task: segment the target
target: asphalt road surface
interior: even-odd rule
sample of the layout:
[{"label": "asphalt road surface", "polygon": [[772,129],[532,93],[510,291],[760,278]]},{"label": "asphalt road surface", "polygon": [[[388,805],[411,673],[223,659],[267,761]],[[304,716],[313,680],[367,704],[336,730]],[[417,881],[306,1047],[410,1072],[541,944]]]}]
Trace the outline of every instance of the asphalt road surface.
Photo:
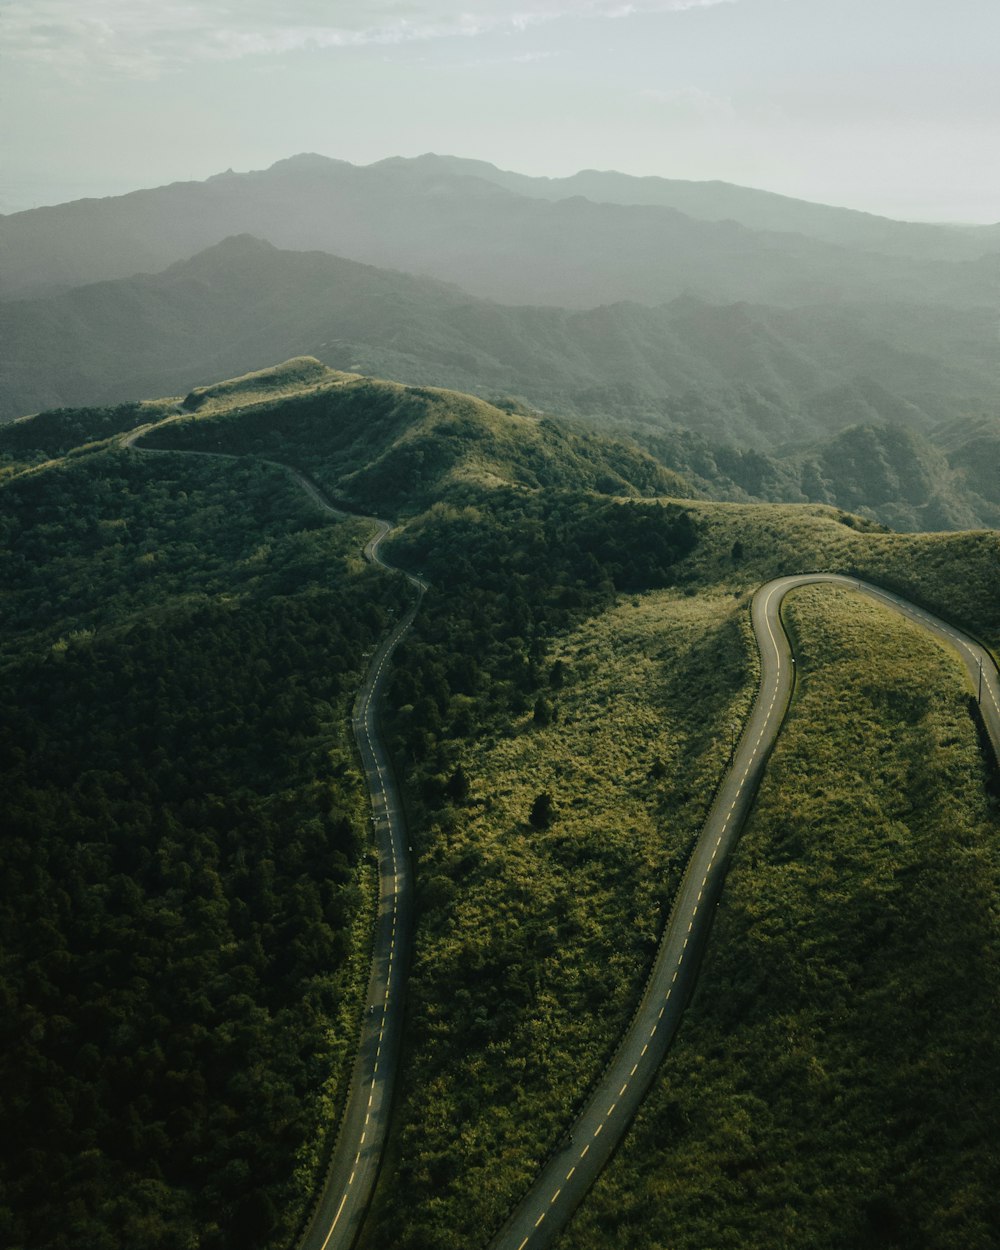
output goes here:
[{"label": "asphalt road surface", "polygon": [[539,1250],[552,1244],[623,1137],[669,1047],[695,983],[730,858],[748,814],[787,709],[794,682],[794,660],[779,616],[783,596],[797,587],[823,581],[848,587],[894,608],[958,652],[977,694],[982,673],[981,709],[995,750],[1000,757],[1000,678],[991,655],[967,635],[895,595],[859,581],[836,575],[806,575],[779,578],[759,588],[752,602],[752,620],[761,658],[760,689],[681,883],[638,1009],[615,1055],[555,1155],[547,1163],[493,1241],[490,1250]]}]

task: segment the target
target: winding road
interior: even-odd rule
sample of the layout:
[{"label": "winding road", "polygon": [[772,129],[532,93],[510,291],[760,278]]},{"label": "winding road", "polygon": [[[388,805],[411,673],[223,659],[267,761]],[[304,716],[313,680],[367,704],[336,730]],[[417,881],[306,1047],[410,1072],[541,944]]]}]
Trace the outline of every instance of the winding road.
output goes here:
[{"label": "winding road", "polygon": [[[412,874],[403,808],[390,761],[379,727],[379,704],[387,680],[389,658],[412,625],[428,584],[423,580],[383,561],[378,549],[392,527],[387,521],[370,518],[377,529],[362,549],[366,560],[390,573],[404,575],[417,592],[413,604],[376,648],[352,708],[352,726],[370,795],[374,841],[378,860],[379,892],[371,969],[359,1044],[345,1106],[326,1176],[299,1242],[300,1250],[349,1250],[356,1239],[372,1196],[387,1135],[401,1046],[407,950],[412,922]],[[234,461],[241,457],[223,453],[138,448],[136,444],[144,435],[185,415],[181,409],[166,420],[138,428],[121,438],[121,445],[145,455],[197,455]],[[314,483],[293,467],[277,461],[262,461],[288,474],[320,509],[343,520],[352,515],[334,506]]]},{"label": "winding road", "polygon": [[[420,578],[405,574],[417,591],[417,599],[376,650],[354,704],[352,723],[368,785],[379,865],[379,902],[366,1012],[346,1106],[328,1174],[311,1219],[300,1242],[300,1250],[346,1250],[355,1242],[372,1196],[388,1130],[401,1044],[407,951],[412,922],[412,876],[403,810],[388,754],[378,728],[379,703],[388,676],[387,661],[412,624],[427,586]],[[391,526],[379,520],[377,532],[364,548],[366,559],[388,571],[397,571],[380,558],[378,548]]]},{"label": "winding road", "polygon": [[762,665],[757,697],[685,872],[639,1006],[618,1049],[558,1151],[543,1168],[490,1245],[491,1250],[535,1250],[552,1245],[624,1135],[670,1045],[695,982],[730,859],[788,707],[794,683],[794,661],[779,613],[787,592],[813,583],[829,583],[853,589],[897,610],[958,653],[976,693],[982,678],[981,711],[995,752],[1000,759],[1000,675],[991,654],[972,638],[900,597],[863,582],[834,574],[808,574],[778,578],[760,587],[752,600],[752,621]]},{"label": "winding road", "polygon": [[[805,574],[778,578],[760,587],[752,600],[751,617],[760,656],[759,691],[683,876],[641,1000],[617,1050],[564,1139],[491,1242],[489,1250],[540,1250],[553,1244],[626,1132],[667,1052],[694,987],[729,863],[787,711],[794,685],[794,658],[779,614],[786,594],[799,587],[823,582],[854,590],[898,611],[958,654],[978,698],[983,720],[996,757],[1000,761],[1000,673],[991,653],[968,635],[895,594],[856,579],[834,574]],[[407,948],[412,919],[412,879],[402,807],[378,724],[378,708],[391,655],[412,624],[427,586],[420,578],[405,574],[417,592],[415,602],[376,649],[354,704],[352,722],[370,794],[379,872],[379,900],[366,1011],[346,1105],[327,1176],[299,1244],[299,1250],[349,1250],[356,1239],[373,1193],[387,1133],[400,1051]],[[342,518],[348,515],[330,503],[315,484],[289,465],[267,461],[289,474],[320,508]],[[391,526],[375,519],[376,532],[363,549],[367,560],[389,571],[399,573],[379,557],[379,547]],[[156,425],[133,431],[121,440],[129,448]]]}]

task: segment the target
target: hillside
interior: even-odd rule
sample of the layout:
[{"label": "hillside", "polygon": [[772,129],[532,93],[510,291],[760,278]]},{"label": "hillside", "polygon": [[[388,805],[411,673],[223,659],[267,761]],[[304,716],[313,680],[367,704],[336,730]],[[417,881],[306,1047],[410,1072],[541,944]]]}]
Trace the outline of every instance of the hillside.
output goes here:
[{"label": "hillside", "polygon": [[[426,746],[408,757],[421,879],[421,915],[412,985],[412,1047],[390,1173],[376,1202],[365,1250],[391,1242],[406,1250],[486,1244],[544,1160],[566,1149],[566,1131],[629,1018],[689,850],[755,688],[754,650],[746,635],[746,593],[771,576],[802,569],[842,569],[895,587],[997,642],[1000,632],[995,586],[1000,551],[994,534],[907,536],[865,532],[852,517],[819,507],[684,504],[694,542],[659,583],[648,575],[602,610],[542,631],[535,616],[524,634],[548,640],[532,650],[511,639],[497,669],[477,650],[472,684],[448,641],[478,639],[484,608],[505,594],[504,568],[517,572],[520,586],[564,549],[561,533],[524,527],[503,491],[469,515],[437,509],[411,523],[397,541],[396,557],[419,565],[436,586],[438,616],[423,623],[395,683],[401,753],[417,732]],[[983,911],[990,888],[975,885],[981,855],[995,874],[995,820],[961,670],[932,643],[916,649],[890,635],[888,672],[877,663],[880,634],[848,601],[843,618],[821,603],[825,632],[804,634],[801,655],[828,684],[814,696],[824,707],[806,746],[794,739],[779,808],[817,819],[817,827],[764,827],[740,876],[770,883],[774,898],[740,892],[732,927],[750,937],[727,946],[714,994],[698,1006],[712,1049],[689,1046],[684,1062],[697,1073],[707,1116],[685,1098],[680,1123],[669,1086],[650,1108],[637,1162],[616,1170],[584,1245],[672,1243],[673,1193],[691,1193],[691,1245],[706,1245],[706,1226],[747,1229],[775,1221],[775,1244],[795,1219],[837,1231],[808,1245],[866,1244],[852,1235],[899,1160],[906,1163],[901,1195],[936,1211],[942,1195],[920,1193],[921,1169],[937,1166],[921,1143],[953,1140],[951,1101],[975,1107],[948,1056],[986,1043],[981,1006],[963,1015],[959,1037],[947,1015],[929,1024],[937,1047],[921,1066],[923,1097],[912,1105],[884,1067],[879,1072],[894,1100],[888,1120],[872,1115],[874,1089],[851,1120],[865,1136],[813,1135],[827,1092],[839,1110],[857,1072],[848,1064],[814,1072],[808,1023],[825,1010],[830,986],[854,985],[857,960],[879,951],[861,1004],[867,1028],[884,1037],[921,1010],[923,985],[901,1006],[910,938],[933,912],[934,888],[975,893],[975,911],[927,976],[935,988],[951,977],[951,1001],[985,1002],[996,983],[997,926]],[[960,1164],[946,1168],[944,1204],[963,1194],[955,1226],[973,1233],[989,1217],[995,1163],[986,1137],[973,1131]],[[766,1048],[731,1045],[737,983],[739,1004],[768,1041]],[[862,1045],[846,1009],[824,1024],[847,1049]],[[785,1071],[806,1083],[810,1113],[779,1093]],[[834,1218],[814,1162],[822,1150],[824,1171],[845,1195]],[[954,855],[921,856],[943,829],[960,831]],[[682,1130],[692,1149],[667,1172],[659,1162]],[[888,950],[885,912],[874,901],[888,897],[898,929]],[[489,716],[495,682],[514,721]],[[782,1028],[799,1003],[796,1035],[787,1042]],[[748,1088],[765,1107],[747,1122]],[[615,557],[604,543],[591,549],[600,563]],[[651,527],[671,521],[649,503]],[[899,774],[921,786],[915,805]],[[776,1157],[754,1146],[766,1133]],[[938,829],[924,814],[948,812]],[[547,794],[544,820],[533,813]]]},{"label": "hillside", "polygon": [[48,446],[53,461],[0,484],[0,634],[3,837],[0,841],[0,943],[3,947],[0,1071],[6,1131],[0,1144],[0,1238],[4,1245],[89,1250],[98,1246],[200,1246],[222,1250],[287,1244],[324,1165],[323,1140],[345,1090],[366,982],[372,879],[364,838],[369,819],[347,725],[350,705],[369,651],[405,598],[393,581],[362,569],[357,553],[371,526],[325,519],[280,471],[198,458],[139,457],[105,441],[63,459],[61,447],[164,415],[153,407],[53,416],[29,442]]},{"label": "hillside", "polygon": [[[563,1139],[576,1100],[602,1069],[642,984],[691,841],[756,684],[746,592],[779,572],[829,568],[875,579],[1000,644],[996,534],[896,535],[825,505],[753,505],[657,497],[679,483],[634,446],[465,396],[376,382],[306,359],[193,390],[181,414],[145,441],[161,447],[224,451],[236,459],[138,454],[119,435],[177,412],[176,400],[50,413],[0,428],[4,697],[0,702],[7,837],[0,844],[0,924],[6,958],[1,1073],[12,1131],[0,1151],[6,1242],[40,1250],[191,1244],[285,1250],[323,1163],[321,1125],[334,1123],[362,999],[373,893],[359,778],[345,733],[364,656],[402,605],[402,588],[356,554],[371,527],[311,507],[286,474],[256,461],[260,454],[293,462],[358,505],[403,518],[391,558],[425,574],[431,587],[400,651],[387,699],[394,755],[407,796],[418,896],[406,1057],[387,1163],[365,1244],[403,1250],[482,1246],[541,1159]],[[764,803],[719,921],[732,937],[697,1003],[694,1042],[680,1053],[708,1119],[661,1087],[619,1160],[617,1198],[597,1195],[598,1229],[579,1233],[582,1248],[627,1227],[630,1245],[663,1244],[664,1189],[676,1183],[658,1170],[682,1133],[689,1144],[682,1197],[716,1227],[771,1229],[781,1206],[866,1247],[854,1234],[874,1224],[948,1211],[957,1246],[973,1244],[995,1201],[994,1088],[955,1068],[953,1055],[977,1062],[992,1044],[982,1022],[996,993],[995,817],[964,689],[945,654],[863,614],[842,593],[796,616],[807,683],[775,780],[782,807],[802,814],[792,830]],[[857,1092],[855,1057],[867,1036],[887,1058],[873,1087]],[[830,1134],[823,1110],[848,1100],[857,1132]],[[831,987],[857,993],[859,1028],[845,1010],[829,1018]],[[899,993],[914,948],[925,954],[917,987]],[[886,638],[887,669],[873,661],[873,638]],[[928,1022],[925,993],[950,1009]],[[976,425],[952,432],[962,445],[985,433]]]},{"label": "hillside", "polygon": [[[798,639],[799,690],[726,883],[708,958],[681,1031],[628,1138],[563,1239],[572,1250],[600,1250],[611,1227],[634,1250],[739,1245],[778,1250],[989,1247],[996,1235],[997,1158],[986,1146],[996,1095],[991,1075],[1000,1059],[990,1006],[999,933],[991,910],[1000,879],[996,806],[990,804],[954,658],[898,618],[849,594],[811,591],[795,594],[786,611]],[[865,651],[868,638],[878,639],[878,666]]]},{"label": "hillside", "polygon": [[187,414],[154,432],[143,445],[278,458],[306,471],[335,497],[363,510],[412,512],[442,499],[459,499],[480,489],[501,485],[523,489],[587,489],[615,495],[651,495],[675,492],[684,483],[635,445],[522,412],[502,410],[472,396],[437,389],[414,388],[330,370],[307,357],[218,386],[194,390],[183,402]]},{"label": "hillside", "polygon": [[904,531],[957,530],[1000,527],[1000,425],[994,420],[960,421],[936,427],[925,437],[897,421],[880,422],[878,410],[863,411],[866,400],[874,398],[879,408],[888,408],[888,397],[857,386],[841,393],[839,416],[853,410],[863,419],[827,439],[780,449],[773,453],[710,442],[687,431],[657,431],[648,426],[634,429],[635,438],[704,497],[736,501],[813,502],[830,504]]},{"label": "hillside", "polygon": [[[941,419],[988,411],[1000,381],[1000,370],[990,325],[980,314],[903,305],[812,306],[789,310],[750,304],[713,305],[689,296],[653,308],[630,302],[581,312],[555,308],[510,307],[475,298],[458,288],[321,254],[284,251],[248,236],[233,237],[161,273],[80,287],[61,296],[0,304],[0,418],[60,405],[97,404],[178,391],[295,354],[311,354],[338,368],[493,395],[510,392],[551,411],[691,427],[709,438],[768,449],[789,438],[803,439],[863,419],[900,420],[922,429]],[[861,380],[887,393],[861,413],[837,392]]]},{"label": "hillside", "polygon": [[0,270],[3,298],[42,293],[143,271],[157,271],[231,235],[248,232],[284,248],[326,250],[361,262],[423,274],[459,284],[476,295],[505,302],[585,308],[622,300],[658,304],[687,292],[714,302],[748,301],[791,306],[839,301],[896,300],[969,308],[990,306],[995,293],[992,265],[978,257],[956,261],[892,256],[789,233],[754,230],[735,222],[699,219],[660,205],[598,203],[579,196],[551,201],[517,193],[443,164],[397,160],[361,168],[311,154],[279,162],[266,171],[219,175],[202,183],[181,183],[103,200],[86,200],[14,214],[0,219]]}]

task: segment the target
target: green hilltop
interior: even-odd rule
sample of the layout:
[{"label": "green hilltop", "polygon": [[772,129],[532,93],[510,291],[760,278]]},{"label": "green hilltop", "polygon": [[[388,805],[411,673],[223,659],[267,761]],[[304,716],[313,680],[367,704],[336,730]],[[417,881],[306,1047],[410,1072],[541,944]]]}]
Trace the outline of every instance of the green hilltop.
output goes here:
[{"label": "green hilltop", "polygon": [[684,482],[634,444],[544,418],[512,405],[504,410],[476,397],[434,388],[412,387],[331,370],[312,358],[302,358],[214,387],[195,389],[183,403],[189,412],[157,430],[143,445],[161,449],[179,448],[290,460],[338,498],[360,509],[414,513],[432,502],[498,484],[529,490],[583,488],[620,496],[683,493]]}]

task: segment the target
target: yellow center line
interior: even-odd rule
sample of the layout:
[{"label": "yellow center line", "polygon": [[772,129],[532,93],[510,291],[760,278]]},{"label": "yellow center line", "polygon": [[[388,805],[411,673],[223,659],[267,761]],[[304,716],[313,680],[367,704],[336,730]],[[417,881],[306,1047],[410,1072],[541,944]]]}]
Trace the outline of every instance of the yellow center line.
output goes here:
[{"label": "yellow center line", "polygon": [[323,1243],[321,1250],[326,1250],[338,1222],[347,1200],[346,1192],[342,1199],[328,1233]]}]

